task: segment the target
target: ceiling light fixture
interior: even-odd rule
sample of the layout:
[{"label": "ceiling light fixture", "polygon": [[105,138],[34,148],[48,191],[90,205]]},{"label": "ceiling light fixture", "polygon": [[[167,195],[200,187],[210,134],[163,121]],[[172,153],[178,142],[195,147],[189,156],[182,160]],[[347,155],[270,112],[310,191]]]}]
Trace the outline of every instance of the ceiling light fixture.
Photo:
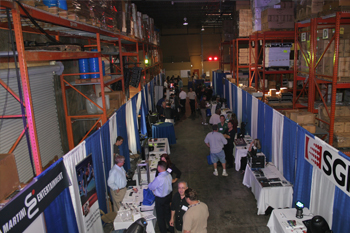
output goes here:
[{"label": "ceiling light fixture", "polygon": [[185,16],[183,25],[188,25],[187,18]]},{"label": "ceiling light fixture", "polygon": [[202,26],[201,31],[202,31],[206,30],[204,28],[204,26]]}]

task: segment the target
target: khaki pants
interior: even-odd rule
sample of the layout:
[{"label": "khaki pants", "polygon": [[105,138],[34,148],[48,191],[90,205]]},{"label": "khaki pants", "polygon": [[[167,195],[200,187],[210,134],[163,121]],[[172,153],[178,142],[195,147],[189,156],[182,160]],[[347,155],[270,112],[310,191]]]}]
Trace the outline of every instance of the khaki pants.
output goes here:
[{"label": "khaki pants", "polygon": [[114,210],[114,212],[118,212],[118,211],[120,207],[120,201],[121,203],[125,195],[127,188],[126,190],[126,186],[125,188],[121,189],[120,190],[117,194],[116,190],[111,190],[111,194],[113,202]]}]

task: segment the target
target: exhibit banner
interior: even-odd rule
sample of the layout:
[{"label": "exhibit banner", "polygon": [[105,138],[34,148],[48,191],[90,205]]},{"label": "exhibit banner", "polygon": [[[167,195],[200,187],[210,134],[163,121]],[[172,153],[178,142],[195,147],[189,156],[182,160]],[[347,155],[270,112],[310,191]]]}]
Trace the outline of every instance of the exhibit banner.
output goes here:
[{"label": "exhibit banner", "polygon": [[333,183],[349,196],[350,196],[350,161],[340,155],[337,150],[318,138],[313,138],[305,134],[305,153],[304,157],[313,167],[319,170]]},{"label": "exhibit banner", "polygon": [[23,232],[51,203],[63,190],[69,186],[69,180],[63,161],[61,161],[38,180],[36,178],[28,185],[0,211],[0,233]]},{"label": "exhibit banner", "polygon": [[93,165],[92,156],[91,154],[88,156],[78,164],[76,166],[76,172],[78,184],[83,216],[86,229],[86,232],[102,232],[102,224],[100,219],[100,215],[96,187],[94,172]]}]

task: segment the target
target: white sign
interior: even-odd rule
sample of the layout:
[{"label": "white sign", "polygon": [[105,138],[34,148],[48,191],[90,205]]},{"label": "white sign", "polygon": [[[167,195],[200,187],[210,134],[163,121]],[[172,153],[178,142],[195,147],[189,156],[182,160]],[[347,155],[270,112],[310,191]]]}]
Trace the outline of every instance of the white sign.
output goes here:
[{"label": "white sign", "polygon": [[338,187],[350,197],[350,161],[339,155],[337,150],[318,138],[312,138],[305,134],[305,153],[304,157],[315,169],[319,169],[326,177]]},{"label": "white sign", "polygon": [[301,40],[302,42],[306,41],[306,32],[302,33],[301,34]]}]

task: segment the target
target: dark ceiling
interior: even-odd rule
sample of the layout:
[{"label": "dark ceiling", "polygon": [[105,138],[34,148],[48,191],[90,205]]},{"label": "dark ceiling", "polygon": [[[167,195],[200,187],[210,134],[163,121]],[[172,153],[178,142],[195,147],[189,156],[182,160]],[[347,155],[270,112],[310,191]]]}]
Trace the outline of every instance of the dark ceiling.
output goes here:
[{"label": "dark ceiling", "polygon": [[[210,1],[196,0],[177,0],[173,1],[163,0],[140,0],[138,1],[131,1],[137,5],[137,10],[145,14],[154,19],[155,27],[161,29],[170,29],[187,27],[190,28],[215,27],[222,27],[222,20],[227,19],[231,19],[235,8],[235,0],[214,0]],[[188,25],[184,27],[183,23],[186,16]]]}]

